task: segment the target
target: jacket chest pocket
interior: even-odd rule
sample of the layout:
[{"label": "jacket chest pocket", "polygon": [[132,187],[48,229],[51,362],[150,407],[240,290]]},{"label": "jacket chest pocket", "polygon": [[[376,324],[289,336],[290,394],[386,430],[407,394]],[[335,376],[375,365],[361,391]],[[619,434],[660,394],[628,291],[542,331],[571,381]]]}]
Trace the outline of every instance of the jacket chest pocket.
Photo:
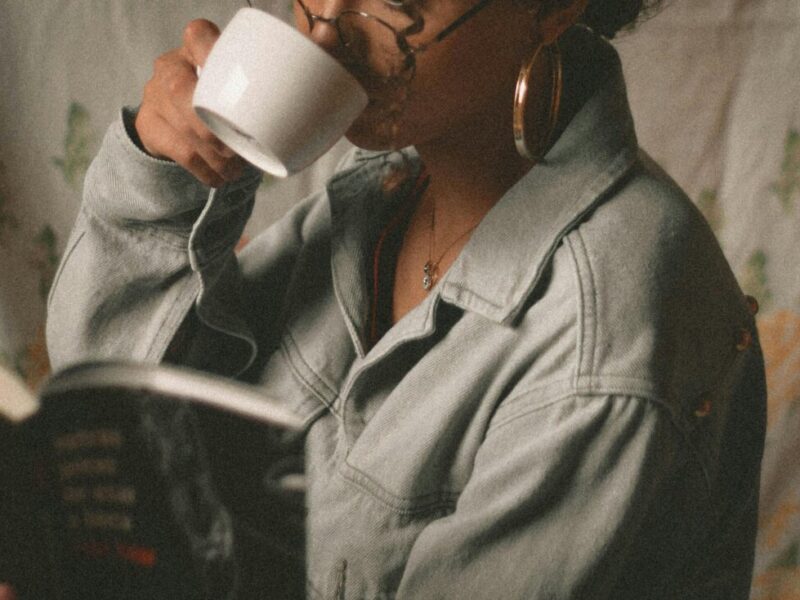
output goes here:
[{"label": "jacket chest pocket", "polygon": [[368,493],[394,512],[409,514],[447,513],[453,510],[456,502],[471,473],[474,458],[484,434],[485,427],[480,410],[476,410],[469,398],[461,399],[447,398],[443,390],[436,389],[420,392],[416,386],[401,385],[392,389],[388,396],[371,404],[379,404],[379,409],[371,411],[367,422],[360,421],[361,416],[354,407],[356,400],[348,396],[343,409],[343,425],[347,439],[347,449],[339,469],[339,474],[351,484]]}]

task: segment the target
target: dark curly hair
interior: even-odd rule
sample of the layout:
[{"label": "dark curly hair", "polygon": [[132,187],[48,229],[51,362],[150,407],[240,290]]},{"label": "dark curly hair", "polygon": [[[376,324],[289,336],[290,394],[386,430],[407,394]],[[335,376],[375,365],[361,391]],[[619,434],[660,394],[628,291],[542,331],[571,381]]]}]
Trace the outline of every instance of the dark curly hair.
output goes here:
[{"label": "dark curly hair", "polygon": [[[632,27],[638,21],[654,13],[663,0],[589,0],[587,7],[579,21],[589,27],[597,33],[609,39],[613,38],[620,30]],[[568,4],[573,0],[543,0],[545,10],[559,8]],[[526,4],[536,0],[524,0]]]},{"label": "dark curly hair", "polygon": [[661,3],[661,0],[590,0],[588,5],[580,21],[598,33],[609,39],[614,37],[619,30],[633,26],[641,18],[652,15]]}]

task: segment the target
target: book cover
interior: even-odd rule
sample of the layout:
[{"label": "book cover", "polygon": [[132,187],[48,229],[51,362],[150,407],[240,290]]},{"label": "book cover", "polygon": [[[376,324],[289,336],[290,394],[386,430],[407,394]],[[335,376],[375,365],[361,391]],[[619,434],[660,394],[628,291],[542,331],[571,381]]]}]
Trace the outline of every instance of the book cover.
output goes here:
[{"label": "book cover", "polygon": [[2,385],[4,450],[0,574],[16,585],[21,598],[167,598],[174,599],[303,597],[303,487],[301,422],[250,386],[175,367],[104,363],[76,366],[51,378],[35,400],[7,382]]}]

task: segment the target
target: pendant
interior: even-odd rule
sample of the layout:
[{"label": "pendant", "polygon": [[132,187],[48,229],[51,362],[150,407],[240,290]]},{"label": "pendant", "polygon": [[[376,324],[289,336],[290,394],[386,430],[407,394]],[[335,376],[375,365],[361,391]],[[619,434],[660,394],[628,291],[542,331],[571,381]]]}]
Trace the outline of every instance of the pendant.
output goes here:
[{"label": "pendant", "polygon": [[432,271],[433,267],[429,261],[425,263],[423,268],[424,276],[422,281],[423,287],[426,291],[430,290],[433,284]]}]

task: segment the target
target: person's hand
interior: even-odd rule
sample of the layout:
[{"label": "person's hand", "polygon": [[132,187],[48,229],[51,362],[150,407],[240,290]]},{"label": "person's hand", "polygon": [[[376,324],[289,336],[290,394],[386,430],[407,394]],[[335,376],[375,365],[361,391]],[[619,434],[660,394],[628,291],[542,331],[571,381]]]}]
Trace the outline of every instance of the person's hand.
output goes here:
[{"label": "person's hand", "polygon": [[197,81],[196,67],[203,65],[220,32],[215,24],[201,19],[192,21],[184,29],[182,46],[156,58],[153,75],[144,88],[143,99],[134,125],[141,143],[145,150],[154,157],[170,159],[183,167],[204,183],[213,187],[219,187],[225,182],[239,179],[245,162],[218,139],[197,116],[190,104]]},{"label": "person's hand", "polygon": [[12,587],[6,584],[0,584],[0,600],[16,600],[17,597]]}]

